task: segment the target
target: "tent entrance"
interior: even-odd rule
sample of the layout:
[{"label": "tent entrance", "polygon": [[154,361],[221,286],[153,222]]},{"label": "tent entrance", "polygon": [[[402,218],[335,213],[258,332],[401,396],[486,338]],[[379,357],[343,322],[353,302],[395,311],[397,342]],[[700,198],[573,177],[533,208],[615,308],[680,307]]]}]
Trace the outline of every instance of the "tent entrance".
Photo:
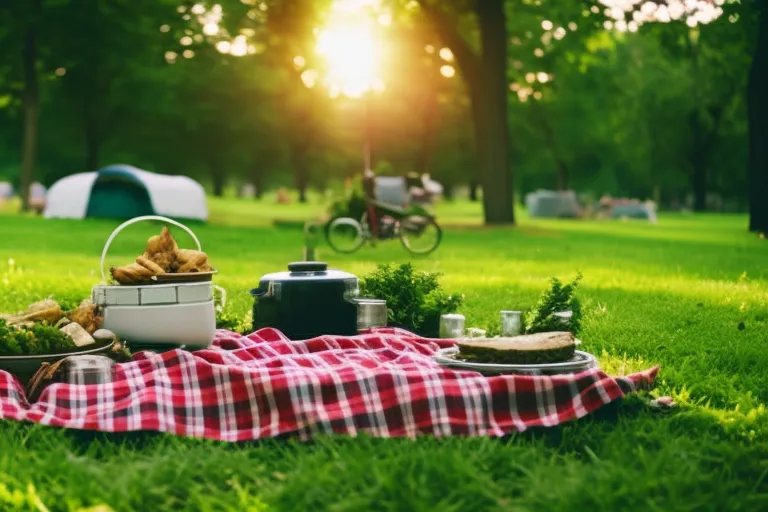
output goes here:
[{"label": "tent entrance", "polygon": [[127,219],[139,216],[151,215],[155,213],[147,190],[142,183],[124,176],[100,174],[93,185],[87,207],[86,217],[96,217],[120,219]]}]

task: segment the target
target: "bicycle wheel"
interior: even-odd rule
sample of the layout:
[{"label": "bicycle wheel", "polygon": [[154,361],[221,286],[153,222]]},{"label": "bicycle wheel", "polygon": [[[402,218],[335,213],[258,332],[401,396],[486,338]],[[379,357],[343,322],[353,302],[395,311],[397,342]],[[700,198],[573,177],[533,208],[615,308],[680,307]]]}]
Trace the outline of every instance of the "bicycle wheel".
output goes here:
[{"label": "bicycle wheel", "polygon": [[409,215],[400,220],[399,231],[400,239],[402,244],[410,253],[423,255],[430,253],[436,249],[441,242],[442,236],[442,230],[434,218],[418,215]]},{"label": "bicycle wheel", "polygon": [[364,243],[366,239],[364,231],[360,222],[351,217],[336,217],[328,222],[325,227],[325,238],[330,247],[335,251],[341,253],[352,253],[359,249]]}]

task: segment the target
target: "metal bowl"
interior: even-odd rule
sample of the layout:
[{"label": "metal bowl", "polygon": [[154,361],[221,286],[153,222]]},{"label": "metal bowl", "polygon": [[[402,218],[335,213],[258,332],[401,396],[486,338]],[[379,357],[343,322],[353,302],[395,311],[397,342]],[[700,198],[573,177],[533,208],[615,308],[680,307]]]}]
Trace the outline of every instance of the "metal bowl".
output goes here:
[{"label": "metal bowl", "polygon": [[108,344],[103,344],[94,348],[57,354],[37,355],[9,356],[0,356],[0,369],[13,374],[23,381],[34,375],[41,365],[45,362],[52,364],[60,360],[71,356],[86,355],[93,355],[107,353],[111,350],[115,342],[113,341]]}]

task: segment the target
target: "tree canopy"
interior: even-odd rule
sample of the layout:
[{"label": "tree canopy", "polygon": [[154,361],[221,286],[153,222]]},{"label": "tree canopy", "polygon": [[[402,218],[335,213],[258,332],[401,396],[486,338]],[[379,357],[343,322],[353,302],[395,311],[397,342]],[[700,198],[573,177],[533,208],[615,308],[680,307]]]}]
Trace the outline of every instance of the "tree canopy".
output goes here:
[{"label": "tree canopy", "polygon": [[0,177],[12,180],[23,192],[34,179],[48,184],[65,175],[120,161],[158,172],[187,174],[201,180],[215,195],[247,182],[259,190],[282,186],[297,187],[303,201],[309,188],[327,189],[370,166],[395,173],[426,172],[445,184],[448,196],[462,188],[479,186],[487,223],[514,223],[514,200],[537,188],[572,188],[593,199],[605,194],[653,198],[667,205],[736,210],[746,208],[749,190],[765,190],[766,159],[749,136],[766,137],[764,123],[750,111],[766,107],[759,94],[747,95],[766,80],[752,59],[765,58],[765,20],[756,1],[485,0],[446,2],[426,0],[255,0],[185,1],[9,0],[0,7]]}]

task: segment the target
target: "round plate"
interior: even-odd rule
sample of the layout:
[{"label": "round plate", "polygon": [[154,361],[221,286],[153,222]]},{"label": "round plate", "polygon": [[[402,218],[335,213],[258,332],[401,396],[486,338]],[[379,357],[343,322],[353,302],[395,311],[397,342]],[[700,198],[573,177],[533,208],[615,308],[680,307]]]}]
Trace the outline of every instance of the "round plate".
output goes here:
[{"label": "round plate", "polygon": [[94,355],[103,353],[107,353],[113,348],[115,341],[105,345],[103,344],[93,348],[85,348],[71,352],[56,354],[34,355],[10,356],[0,356],[0,369],[21,377],[30,376],[36,372],[43,362],[53,363],[66,357],[82,355]]},{"label": "round plate", "polygon": [[479,363],[472,362],[461,359],[458,347],[451,347],[438,350],[434,355],[435,360],[441,365],[453,368],[479,372],[485,374],[515,374],[538,375],[550,375],[576,373],[598,367],[597,359],[591,354],[577,350],[572,358],[566,361],[554,363],[530,364],[513,364]]},{"label": "round plate", "polygon": [[150,281],[152,283],[178,283],[195,282],[212,281],[213,275],[219,271],[215,269],[211,271],[201,272],[175,273],[168,273],[151,276]]}]

